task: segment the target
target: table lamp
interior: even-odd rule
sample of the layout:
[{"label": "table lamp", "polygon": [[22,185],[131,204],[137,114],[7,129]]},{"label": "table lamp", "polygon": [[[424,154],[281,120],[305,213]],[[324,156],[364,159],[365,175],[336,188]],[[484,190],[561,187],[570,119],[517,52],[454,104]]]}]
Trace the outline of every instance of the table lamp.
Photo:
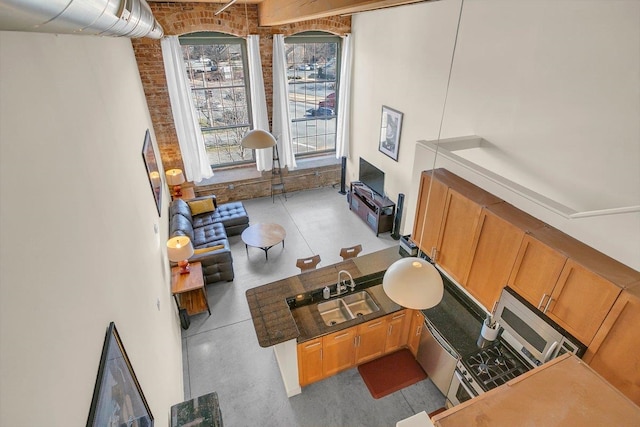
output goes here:
[{"label": "table lamp", "polygon": [[180,274],[185,274],[189,273],[189,264],[188,260],[194,253],[194,249],[189,237],[185,236],[175,236],[168,240],[167,245],[167,252],[169,260],[173,262],[177,262],[180,269]]},{"label": "table lamp", "polygon": [[181,188],[181,184],[185,182],[183,171],[180,169],[171,169],[166,172],[167,181],[168,185],[173,186],[174,197],[182,197]]}]

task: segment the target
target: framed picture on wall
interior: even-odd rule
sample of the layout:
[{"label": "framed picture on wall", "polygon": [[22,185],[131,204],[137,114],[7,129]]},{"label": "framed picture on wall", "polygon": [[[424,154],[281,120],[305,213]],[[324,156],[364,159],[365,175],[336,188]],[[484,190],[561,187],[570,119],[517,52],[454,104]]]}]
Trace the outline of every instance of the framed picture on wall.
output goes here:
[{"label": "framed picture on wall", "polygon": [[403,113],[386,106],[382,106],[382,112],[381,127],[379,145],[379,150],[396,161],[398,160],[398,156]]},{"label": "framed picture on wall", "polygon": [[97,378],[86,427],[121,426],[153,427],[154,419],[134,372],[114,323],[111,321],[108,328],[101,356]]},{"label": "framed picture on wall", "polygon": [[159,160],[155,153],[149,130],[147,129],[144,140],[142,152],[142,156],[144,161],[150,184],[154,199],[156,203],[158,214],[161,215],[162,199],[162,177],[159,171]]}]

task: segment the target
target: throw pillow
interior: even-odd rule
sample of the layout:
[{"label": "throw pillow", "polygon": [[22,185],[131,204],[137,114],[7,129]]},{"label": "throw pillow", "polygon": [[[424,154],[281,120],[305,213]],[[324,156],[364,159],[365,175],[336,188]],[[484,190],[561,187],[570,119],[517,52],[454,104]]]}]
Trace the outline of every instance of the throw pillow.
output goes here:
[{"label": "throw pillow", "polygon": [[207,198],[207,199],[192,201],[187,202],[191,210],[191,213],[193,216],[204,213],[213,212],[215,209],[212,198]]},{"label": "throw pillow", "polygon": [[223,249],[226,247],[223,245],[218,245],[214,246],[205,248],[194,249],[194,254],[201,254],[214,251],[221,249]]}]

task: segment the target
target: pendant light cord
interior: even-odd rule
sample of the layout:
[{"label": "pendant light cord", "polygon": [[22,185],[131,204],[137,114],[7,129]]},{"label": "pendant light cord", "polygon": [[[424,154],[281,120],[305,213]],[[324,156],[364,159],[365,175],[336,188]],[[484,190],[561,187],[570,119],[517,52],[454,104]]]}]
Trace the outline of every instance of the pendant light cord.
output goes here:
[{"label": "pendant light cord", "polygon": [[[436,145],[433,162],[431,170],[431,175],[424,214],[422,224],[420,239],[420,243],[422,246],[426,222],[431,195],[437,158],[443,125],[444,118],[448,97],[455,55],[459,33],[464,2],[464,0],[461,0],[461,4],[458,19],[456,31],[450,64],[443,105],[439,126]],[[433,246],[428,256],[435,265],[435,253],[436,247]],[[418,256],[425,253],[424,252],[419,244],[418,249]]]}]

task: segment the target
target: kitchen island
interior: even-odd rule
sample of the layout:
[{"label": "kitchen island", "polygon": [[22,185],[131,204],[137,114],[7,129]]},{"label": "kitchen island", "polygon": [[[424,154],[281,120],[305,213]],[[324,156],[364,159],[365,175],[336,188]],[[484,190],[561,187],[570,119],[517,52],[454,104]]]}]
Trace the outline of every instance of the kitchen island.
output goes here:
[{"label": "kitchen island", "polygon": [[258,341],[261,347],[273,347],[288,396],[290,397],[301,392],[298,376],[297,343],[309,340],[345,329],[404,309],[391,301],[384,293],[377,290],[371,292],[381,310],[333,326],[325,326],[317,310],[310,309],[315,305],[305,305],[297,306],[296,300],[316,299],[324,287],[337,284],[338,271],[344,270],[352,274],[357,290],[381,284],[383,272],[394,262],[402,258],[396,246],[364,255],[247,290],[246,295]]}]

